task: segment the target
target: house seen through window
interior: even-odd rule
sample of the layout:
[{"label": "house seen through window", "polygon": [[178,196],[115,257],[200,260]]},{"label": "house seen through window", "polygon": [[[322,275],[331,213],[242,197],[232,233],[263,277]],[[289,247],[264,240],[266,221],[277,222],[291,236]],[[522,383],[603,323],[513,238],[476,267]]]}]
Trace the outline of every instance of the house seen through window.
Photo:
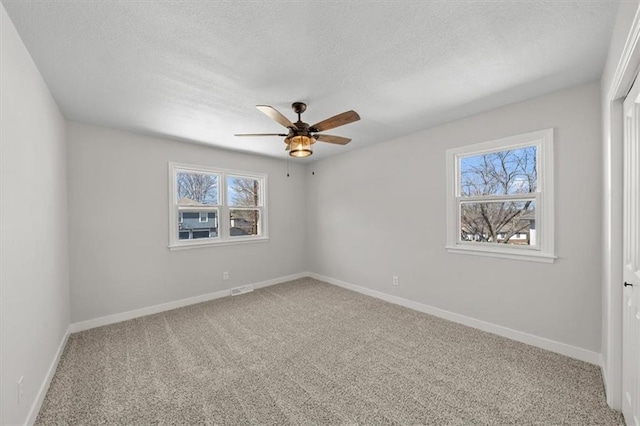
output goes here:
[{"label": "house seen through window", "polygon": [[265,189],[266,175],[232,172],[205,167],[171,164],[170,166],[170,181],[173,203],[171,210],[170,247],[219,243],[266,238],[265,207]]}]

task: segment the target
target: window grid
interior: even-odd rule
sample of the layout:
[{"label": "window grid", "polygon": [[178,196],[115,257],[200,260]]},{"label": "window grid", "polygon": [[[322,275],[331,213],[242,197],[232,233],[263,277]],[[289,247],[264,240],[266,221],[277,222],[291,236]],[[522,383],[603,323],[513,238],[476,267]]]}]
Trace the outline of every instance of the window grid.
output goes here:
[{"label": "window grid", "polygon": [[[263,241],[268,239],[267,228],[266,201],[266,175],[247,172],[242,172],[199,166],[174,163],[169,163],[169,179],[170,203],[169,238],[169,248],[173,249],[245,242]],[[198,174],[216,176],[215,183],[211,190],[211,194],[204,195],[200,192],[195,191],[186,193],[200,195],[193,197],[185,197],[178,180],[185,175],[191,179]],[[256,206],[236,207],[231,205],[230,194],[234,191],[229,185],[234,179],[243,179],[253,184],[252,187],[257,188],[257,192],[250,195]],[[240,219],[241,226],[231,227],[231,213],[236,210],[256,211],[256,213]],[[194,219],[198,227],[187,229],[185,216],[187,212],[198,213],[197,219]],[[205,200],[207,204],[198,202],[191,198],[201,201]],[[207,237],[202,236],[209,230]],[[252,218],[256,220],[243,220]]]},{"label": "window grid", "polygon": [[[553,246],[553,129],[545,130],[447,150],[447,250],[453,253],[481,255],[548,262],[552,262],[555,258]],[[535,151],[535,156],[529,159],[533,165],[524,167],[520,162],[514,163],[524,171],[529,171],[534,177],[522,182],[498,181],[504,185],[499,191],[487,184],[475,186],[475,181],[463,175],[463,159],[468,165],[480,160],[480,165],[486,167],[488,157],[497,153],[494,158],[507,158],[511,153],[520,151],[526,156]],[[509,233],[502,233],[499,226],[489,226],[492,222],[484,216],[491,206],[502,209],[509,202],[512,210],[520,213],[510,218],[514,220]],[[470,231],[485,228],[469,226],[469,219],[474,226],[473,214],[469,213],[471,206],[477,209],[476,215],[483,218],[491,231],[489,234],[483,233],[479,239]],[[529,238],[525,241],[512,239],[521,229],[525,229],[528,221]],[[467,209],[466,224],[463,224],[463,205]],[[522,185],[511,189],[511,183],[518,183]],[[522,202],[520,209],[516,208],[518,202]],[[478,194],[472,191],[479,188]],[[467,234],[462,231],[466,226]],[[525,209],[532,211],[528,215]],[[503,226],[505,222],[498,222]]]}]

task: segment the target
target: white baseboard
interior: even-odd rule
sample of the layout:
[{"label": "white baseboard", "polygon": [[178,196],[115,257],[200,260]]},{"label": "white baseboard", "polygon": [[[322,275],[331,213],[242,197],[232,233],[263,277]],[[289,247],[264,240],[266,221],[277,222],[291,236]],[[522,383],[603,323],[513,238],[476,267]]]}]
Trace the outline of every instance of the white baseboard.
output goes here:
[{"label": "white baseboard", "polygon": [[[304,272],[252,284],[257,289],[302,278],[309,277],[334,285],[405,307],[478,329],[573,358],[600,366],[602,370],[605,388],[607,388],[607,373],[602,354],[494,324],[388,294],[311,272]],[[77,332],[170,310],[223,297],[231,296],[229,289],[121,313],[70,324],[60,344],[36,398],[30,409],[26,424],[30,426],[34,424],[54,375],[65,346],[71,333]]]},{"label": "white baseboard", "polygon": [[44,380],[39,389],[35,400],[31,406],[25,424],[30,426],[34,424],[36,420],[49,387],[53,378],[59,362],[69,337],[70,333],[68,328],[60,343],[56,353],[48,370]]},{"label": "white baseboard", "polygon": [[353,284],[315,273],[310,272],[308,276],[334,285],[370,296],[392,303],[458,323],[527,344],[600,366],[602,357],[600,353],[570,345],[487,322],[455,313],[431,306]]},{"label": "white baseboard", "polygon": [[[281,277],[253,284],[256,289],[306,277],[311,277],[338,286],[415,310],[498,335],[596,365],[601,366],[606,387],[606,373],[600,353],[581,348],[487,322],[438,308],[339,280],[311,272],[305,272]],[[212,300],[230,295],[230,289],[134,310],[75,323],[69,325],[69,334],[119,322]]]},{"label": "white baseboard", "polygon": [[[116,323],[136,318],[179,308],[190,305],[204,302],[228,296],[230,296],[231,290],[229,289],[193,297],[165,303],[107,316],[74,323],[70,325],[69,330],[73,333]],[[256,283],[252,283],[255,289],[261,288],[301,278],[307,277],[308,273],[305,272],[281,277]]]},{"label": "white baseboard", "polygon": [[600,354],[599,360],[599,364],[601,368],[601,373],[603,378],[603,382],[605,391],[605,395],[609,395],[608,388],[608,381],[607,368],[606,363],[605,363],[603,354]]}]

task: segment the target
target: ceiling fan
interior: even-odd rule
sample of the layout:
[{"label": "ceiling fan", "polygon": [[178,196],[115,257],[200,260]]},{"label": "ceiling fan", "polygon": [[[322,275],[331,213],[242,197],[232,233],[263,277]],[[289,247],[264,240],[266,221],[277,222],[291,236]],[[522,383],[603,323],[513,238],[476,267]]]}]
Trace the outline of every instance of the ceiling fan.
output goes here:
[{"label": "ceiling fan", "polygon": [[312,144],[318,141],[342,145],[349,143],[351,139],[343,137],[318,133],[360,120],[360,116],[355,111],[351,110],[334,116],[310,126],[301,120],[301,114],[306,111],[307,105],[301,102],[295,102],[291,105],[293,110],[298,116],[298,120],[295,124],[287,118],[273,107],[266,105],[257,105],[258,109],[269,117],[283,126],[289,129],[288,133],[243,134],[235,134],[235,136],[278,136],[285,137],[284,141],[290,156],[301,158],[312,155]]}]

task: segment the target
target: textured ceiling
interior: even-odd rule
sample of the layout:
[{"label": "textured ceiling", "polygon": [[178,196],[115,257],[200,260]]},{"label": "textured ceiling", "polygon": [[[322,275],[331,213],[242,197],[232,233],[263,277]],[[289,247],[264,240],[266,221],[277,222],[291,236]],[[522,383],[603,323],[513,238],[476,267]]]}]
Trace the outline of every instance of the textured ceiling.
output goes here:
[{"label": "textured ceiling", "polygon": [[62,110],[68,119],[286,158],[282,138],[236,138],[233,133],[280,132],[284,129],[254,108],[256,104],[270,104],[294,121],[290,103],[303,100],[309,107],[302,119],[310,124],[353,108],[363,120],[326,133],[354,138],[346,147],[317,143],[312,160],[405,135],[447,121],[599,78],[602,70],[618,3],[609,1],[326,1],[205,2],[201,1],[64,1],[7,1],[3,3]]}]

